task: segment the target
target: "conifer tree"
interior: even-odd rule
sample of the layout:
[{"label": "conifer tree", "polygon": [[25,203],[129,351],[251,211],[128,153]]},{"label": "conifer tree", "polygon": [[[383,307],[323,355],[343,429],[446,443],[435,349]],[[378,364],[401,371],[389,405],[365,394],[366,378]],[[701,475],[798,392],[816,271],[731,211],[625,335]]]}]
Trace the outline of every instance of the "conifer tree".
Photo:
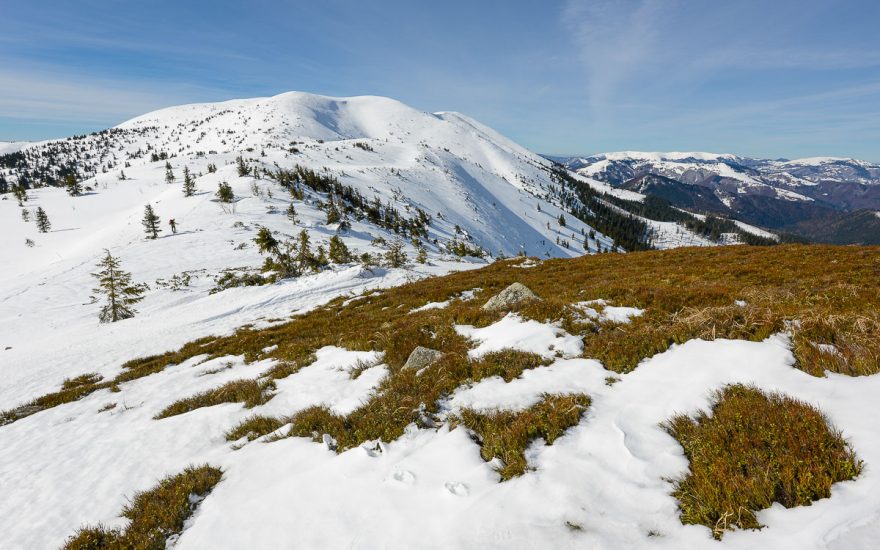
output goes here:
[{"label": "conifer tree", "polygon": [[[92,274],[98,281],[98,286],[92,291],[96,294],[103,294],[106,298],[106,303],[99,312],[99,320],[103,323],[114,322],[133,317],[137,312],[132,306],[143,299],[142,294],[146,289],[146,285],[137,285],[132,283],[131,274],[122,270],[118,259],[112,256],[109,251],[105,249],[106,255],[96,266],[101,270]],[[96,297],[92,295],[92,299],[96,301]]]},{"label": "conifer tree", "polygon": [[22,208],[21,213],[22,220],[25,222],[29,222],[30,220],[30,212],[27,208]]},{"label": "conifer tree", "polygon": [[124,170],[122,170],[119,175],[118,178],[118,180],[123,181],[125,181],[127,178],[124,172]]},{"label": "conifer tree", "polygon": [[418,252],[416,259],[416,261],[420,264],[426,264],[427,262],[427,252],[425,248],[423,247],[419,247]]},{"label": "conifer tree", "polygon": [[302,272],[309,268],[314,268],[314,257],[310,247],[310,241],[308,232],[304,229],[299,233],[296,254],[296,261],[299,271]]},{"label": "conifer tree", "polygon": [[237,168],[237,172],[239,176],[247,176],[249,173],[249,169],[242,156],[238,156],[236,159]]},{"label": "conifer tree", "polygon": [[389,267],[396,268],[403,267],[406,263],[407,257],[404,251],[404,246],[402,241],[395,239],[390,245],[384,256],[386,263]]},{"label": "conifer tree", "polygon": [[217,170],[216,164],[210,163],[207,165],[207,169],[208,173],[215,173]]},{"label": "conifer tree", "polygon": [[175,180],[176,178],[173,172],[172,168],[168,167],[166,169],[165,180],[167,184],[172,184]]},{"label": "conifer tree", "polygon": [[342,264],[349,263],[352,259],[351,253],[345,243],[337,234],[330,238],[329,247],[329,258],[333,263]]},{"label": "conifer tree", "polygon": [[331,195],[330,200],[326,208],[326,221],[327,225],[336,224],[340,219],[340,215],[339,211],[336,206]]},{"label": "conifer tree", "polygon": [[215,195],[221,203],[232,203],[235,197],[234,193],[231,187],[226,181],[219,183],[218,190]]},{"label": "conifer tree", "polygon": [[297,222],[297,214],[294,206],[293,203],[290,203],[286,211],[287,216],[291,223],[296,224]]},{"label": "conifer tree", "polygon": [[185,197],[190,197],[194,195],[196,190],[195,181],[186,165],[183,172],[183,192]]},{"label": "conifer tree", "polygon": [[82,187],[76,176],[72,174],[68,174],[65,178],[65,182],[64,184],[67,191],[70,196],[75,197],[82,195]]},{"label": "conifer tree", "polygon": [[19,208],[25,206],[22,204],[28,200],[28,198],[26,189],[23,185],[19,184],[12,187],[12,191],[15,198],[17,199]]},{"label": "conifer tree", "polygon": [[49,220],[48,216],[42,207],[38,207],[35,213],[35,220],[39,233],[47,233],[51,228],[51,224]]},{"label": "conifer tree", "polygon": [[566,225],[566,221],[565,218],[563,214],[560,214],[558,220],[558,224],[563,227],[567,226]]},{"label": "conifer tree", "polygon": [[269,229],[265,227],[261,227],[254,241],[257,245],[260,252],[267,255],[263,265],[263,271],[275,271],[277,278],[290,278],[299,276],[302,273],[298,266],[295,258],[296,246],[293,242],[289,241],[280,242],[274,237]]},{"label": "conifer tree", "polygon": [[154,211],[151,205],[147,204],[145,207],[144,215],[142,222],[148,239],[156,239],[161,231],[159,224],[160,220],[159,216]]}]

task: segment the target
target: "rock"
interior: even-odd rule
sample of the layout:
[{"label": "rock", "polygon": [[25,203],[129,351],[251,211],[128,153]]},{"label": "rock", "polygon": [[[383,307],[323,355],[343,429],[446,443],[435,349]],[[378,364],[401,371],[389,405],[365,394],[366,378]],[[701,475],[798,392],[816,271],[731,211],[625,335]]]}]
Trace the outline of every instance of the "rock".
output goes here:
[{"label": "rock", "polygon": [[443,353],[439,351],[421,346],[418,346],[412,351],[402,369],[409,369],[411,368],[419,370],[429,366],[441,358]]},{"label": "rock", "polygon": [[492,311],[509,309],[524,302],[542,299],[538,296],[527,287],[521,283],[515,282],[485,303],[482,309]]}]

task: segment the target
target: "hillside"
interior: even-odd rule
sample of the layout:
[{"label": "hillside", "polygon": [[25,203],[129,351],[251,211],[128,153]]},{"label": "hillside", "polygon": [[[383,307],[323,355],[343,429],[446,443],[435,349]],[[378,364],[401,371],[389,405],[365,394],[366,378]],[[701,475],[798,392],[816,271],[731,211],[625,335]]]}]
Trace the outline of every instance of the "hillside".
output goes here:
[{"label": "hillside", "polygon": [[[585,177],[597,179],[616,188],[636,190],[644,194],[665,198],[676,206],[698,212],[720,215],[778,231],[794,233],[813,240],[835,243],[873,243],[874,227],[853,222],[869,218],[854,213],[880,210],[880,165],[854,159],[826,157],[791,160],[777,160],[743,157],[735,155],[691,152],[653,153],[628,151],[556,160]],[[818,221],[832,233],[809,230]]]},{"label": "hillside", "polygon": [[[156,309],[128,321],[89,328],[66,354],[42,355],[39,365],[9,349],[3,353],[4,390],[0,403],[0,477],[3,481],[0,526],[6,548],[58,547],[70,536],[69,548],[86,548],[91,540],[168,540],[176,548],[378,547],[479,548],[685,548],[869,548],[878,529],[880,441],[870,412],[876,399],[880,333],[877,248],[798,246],[714,247],[549,260],[516,259],[355,296],[343,296],[331,283],[302,297],[291,296],[292,284],[277,285],[258,307],[233,294],[233,302],[276,316],[233,332],[223,328],[245,316],[233,316],[209,336],[184,345],[176,330],[157,330],[169,320]],[[482,305],[512,282],[522,283],[542,298],[486,310]],[[711,466],[702,459],[715,429],[735,434],[739,447],[724,448]],[[443,353],[415,368],[403,367],[417,345]],[[683,486],[712,505],[697,514],[682,494]],[[729,468],[737,476],[714,478],[711,468]],[[696,413],[714,409],[717,427]],[[738,466],[747,455],[755,469]]]}]

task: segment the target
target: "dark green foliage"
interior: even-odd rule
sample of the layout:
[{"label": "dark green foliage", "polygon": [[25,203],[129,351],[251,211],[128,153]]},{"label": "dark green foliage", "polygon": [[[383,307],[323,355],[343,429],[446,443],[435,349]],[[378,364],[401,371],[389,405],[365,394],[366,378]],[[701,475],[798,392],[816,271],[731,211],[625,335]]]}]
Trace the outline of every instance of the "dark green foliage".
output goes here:
[{"label": "dark green foliage", "polygon": [[[131,274],[122,270],[118,259],[112,256],[109,250],[105,250],[106,255],[98,264],[100,271],[92,274],[98,281],[98,286],[92,291],[96,294],[105,295],[107,302],[100,310],[99,318],[102,323],[114,322],[133,317],[138,312],[132,307],[143,299],[142,294],[147,289],[145,285],[132,284]],[[92,299],[97,300],[93,295]]]},{"label": "dark green foliage", "polygon": [[145,205],[144,217],[142,219],[142,225],[143,225],[148,239],[157,239],[160,232],[161,232],[160,223],[160,219],[150,204]]},{"label": "dark green foliage", "polygon": [[82,195],[82,186],[74,174],[69,174],[65,177],[64,184],[67,192],[70,196],[75,197]]},{"label": "dark green foliage", "polygon": [[190,172],[188,168],[185,165],[183,173],[184,178],[183,181],[183,190],[184,196],[189,197],[193,196],[196,191],[195,181]]},{"label": "dark green foliage", "polygon": [[402,241],[396,239],[390,243],[388,250],[384,253],[384,257],[387,267],[396,268],[404,267],[407,262],[407,256],[404,250],[404,245]]},{"label": "dark green foliage", "polygon": [[47,233],[51,228],[51,224],[49,220],[48,216],[42,207],[37,207],[35,214],[35,220],[39,233]]},{"label": "dark green foliage", "polygon": [[218,189],[214,196],[222,203],[231,203],[234,201],[235,197],[234,193],[230,185],[226,182],[222,182],[218,184]]},{"label": "dark green foliage", "polygon": [[347,246],[337,234],[330,238],[329,249],[329,260],[338,264],[344,264],[352,261],[352,256]]}]

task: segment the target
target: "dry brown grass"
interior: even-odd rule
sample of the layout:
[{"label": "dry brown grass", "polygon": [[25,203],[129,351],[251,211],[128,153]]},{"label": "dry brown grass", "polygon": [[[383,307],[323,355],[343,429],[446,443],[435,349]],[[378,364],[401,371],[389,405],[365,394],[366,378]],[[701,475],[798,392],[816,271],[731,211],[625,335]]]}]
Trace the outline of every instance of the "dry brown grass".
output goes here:
[{"label": "dry brown grass", "polygon": [[214,487],[221,479],[222,473],[219,469],[206,465],[198,467],[189,467],[181,473],[164,479],[153,489],[136,494],[129,504],[123,510],[122,515],[131,521],[125,530],[116,529],[108,530],[102,526],[84,527],[66,541],[64,550],[165,550],[168,538],[182,531],[186,519],[191,516],[198,504]]},{"label": "dry brown grass", "polygon": [[812,501],[830,496],[831,485],[835,482],[852,479],[860,473],[862,464],[838,431],[828,426],[827,420],[819,410],[807,404],[780,394],[766,394],[753,387],[734,385],[717,391],[710,415],[701,411],[694,419],[685,415],[677,416],[664,424],[665,429],[680,442],[690,463],[690,472],[675,483],[674,497],[678,498],[682,523],[705,525],[713,530],[714,537],[720,539],[725,531],[736,527],[752,529],[761,527],[754,513],[778,502],[786,507],[809,505]]},{"label": "dry brown grass", "polygon": [[[479,270],[462,272],[374,292],[345,306],[343,297],[289,322],[264,329],[243,328],[230,336],[197,340],[176,351],[128,362],[114,380],[86,384],[45,395],[24,406],[0,413],[0,425],[107,388],[113,388],[202,354],[210,358],[243,355],[246,361],[274,358],[279,365],[265,375],[269,380],[286,376],[310,362],[316,350],[329,344],[354,350],[383,351],[392,373],[369,403],[380,413],[355,413],[360,421],[348,420],[358,433],[385,437],[400,433],[402,421],[424,421],[436,401],[462,383],[482,375],[464,356],[470,344],[453,331],[452,324],[485,326],[499,319],[504,313],[481,311],[480,306],[492,295],[516,280],[526,285],[544,299],[518,308],[520,315],[537,320],[559,320],[564,328],[583,337],[586,356],[599,359],[610,371],[629,372],[644,359],[693,338],[743,338],[757,341],[784,329],[792,332],[797,367],[820,377],[827,370],[853,375],[868,375],[880,371],[880,320],[880,250],[876,247],[846,247],[789,245],[774,247],[723,247],[599,255],[569,260],[548,260],[526,269],[516,266],[521,260],[500,261]],[[645,309],[645,314],[624,325],[597,324],[578,321],[569,304],[599,298]],[[418,378],[399,369],[416,345],[442,350],[447,355]],[[447,308],[408,313],[429,301],[443,301],[476,287],[484,289],[473,301],[453,301]],[[510,380],[519,367],[504,366],[494,372]],[[818,344],[833,344],[838,353],[831,353]],[[735,306],[734,300],[745,300],[746,306]]]},{"label": "dry brown grass", "polygon": [[245,407],[250,408],[263,404],[269,400],[275,387],[274,381],[270,380],[262,381],[246,379],[231,381],[221,386],[172,403],[157,415],[154,419],[161,419],[186,413],[196,409],[226,403],[243,403]]},{"label": "dry brown grass", "polygon": [[522,475],[527,471],[528,465],[525,456],[526,449],[534,441],[540,438],[548,445],[552,445],[569,428],[577,424],[590,403],[589,397],[585,395],[548,395],[543,398],[541,402],[523,411],[514,412],[507,411],[478,412],[468,409],[462,410],[457,418],[453,419],[453,425],[460,423],[472,431],[481,447],[481,457],[488,462],[498,458],[502,465],[497,470],[503,480]]}]

